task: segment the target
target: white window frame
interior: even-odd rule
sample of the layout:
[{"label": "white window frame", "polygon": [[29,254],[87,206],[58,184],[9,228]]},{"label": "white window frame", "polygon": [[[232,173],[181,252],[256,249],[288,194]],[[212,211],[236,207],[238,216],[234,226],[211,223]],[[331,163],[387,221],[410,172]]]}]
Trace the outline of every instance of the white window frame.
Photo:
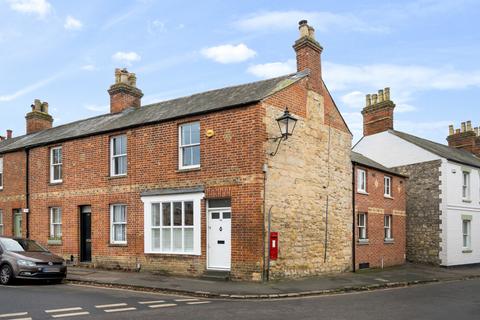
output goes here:
[{"label": "white window frame", "polygon": [[3,190],[4,184],[4,164],[3,157],[0,157],[0,190]]},{"label": "white window frame", "polygon": [[[357,169],[357,192],[362,193],[367,193],[367,171],[364,169]],[[363,183],[363,188],[362,186]]]},{"label": "white window frame", "polygon": [[[53,183],[59,183],[63,182],[63,153],[62,146],[58,146],[60,147],[54,147],[50,149],[50,182]],[[59,179],[55,179],[54,174],[54,170],[57,165],[61,168],[60,171],[61,175]],[[58,150],[60,150],[60,162],[58,163],[54,163],[54,152]]]},{"label": "white window frame", "polygon": [[393,225],[393,215],[388,214],[384,216],[384,240],[393,240],[392,223]]},{"label": "white window frame", "polygon": [[387,197],[392,197],[392,178],[389,176],[384,176],[384,196]]},{"label": "white window frame", "polygon": [[[50,238],[53,239],[58,239],[62,238],[62,209],[59,207],[50,207]],[[56,210],[58,210],[60,217],[60,221],[54,222],[54,215]],[[55,232],[55,226],[60,226],[60,235],[56,235]]]},{"label": "white window frame", "polygon": [[[110,175],[113,177],[122,176],[126,176],[128,172],[128,145],[127,136],[126,134],[123,134],[119,135],[110,137]],[[125,140],[125,149],[126,153],[122,154],[114,154],[114,144],[115,140],[120,138],[124,138]],[[120,157],[125,157],[126,161],[125,162],[125,172],[116,174],[115,171],[116,171],[115,162],[115,158],[119,158]]]},{"label": "white window frame", "polygon": [[[126,245],[127,243],[127,236],[128,220],[127,205],[125,204],[114,204],[110,205],[110,244],[119,244]],[[114,211],[116,207],[124,207],[125,213],[125,221],[115,222],[114,221]],[[126,239],[122,241],[120,240],[115,240],[115,226],[118,225],[125,225],[125,234],[124,239]]]},{"label": "white window frame", "polygon": [[[471,220],[469,219],[462,219],[462,246],[463,250],[471,250]],[[467,224],[467,229],[466,231],[464,227],[465,221]],[[466,241],[466,245],[465,247],[465,243]]]},{"label": "white window frame", "polygon": [[467,200],[471,199],[470,198],[470,184],[471,186],[470,179],[470,172],[466,171],[462,171],[462,199]]},{"label": "white window frame", "polygon": [[[183,149],[189,147],[201,146],[200,145],[200,140],[201,136],[200,131],[200,124],[199,120],[198,121],[186,123],[179,125],[178,131],[179,141],[179,169],[183,170],[184,169],[189,169],[200,168],[201,160],[201,153],[200,155],[198,164],[185,166],[183,164]],[[199,141],[198,143],[194,143],[183,145],[182,142],[182,128],[186,126],[190,126],[198,123],[199,127]]]},{"label": "white window frame", "polygon": [[3,215],[3,211],[4,210],[0,209],[0,236],[3,236],[4,234],[4,226],[3,217],[4,219]]},{"label": "white window frame", "polygon": [[[367,225],[368,227],[368,217],[367,213],[363,212],[359,212],[357,216],[357,220],[358,236],[358,240],[362,241],[368,240]],[[364,216],[363,224],[360,224],[360,217],[363,216]]]},{"label": "white window frame", "polygon": [[[188,194],[158,195],[159,196],[146,196],[141,198],[144,205],[144,246],[146,254],[158,254],[181,255],[192,255],[201,256],[201,201],[204,197],[204,193],[190,193]],[[152,205],[158,203],[164,203],[167,202],[182,202],[182,209],[184,206],[183,202],[193,202],[193,251],[188,252],[180,251],[182,252],[174,251],[162,251],[162,244],[160,239],[160,246],[158,249],[154,249],[152,243]]]}]

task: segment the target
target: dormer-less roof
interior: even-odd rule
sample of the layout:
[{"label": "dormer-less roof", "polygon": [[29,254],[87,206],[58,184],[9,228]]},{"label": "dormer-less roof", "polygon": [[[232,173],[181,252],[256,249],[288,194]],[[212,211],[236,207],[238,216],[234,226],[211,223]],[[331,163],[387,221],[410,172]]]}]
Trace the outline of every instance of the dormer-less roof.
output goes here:
[{"label": "dormer-less roof", "polygon": [[140,108],[130,108],[120,113],[106,114],[62,125],[38,132],[5,140],[0,142],[0,153],[5,153],[27,148],[50,144],[77,138],[100,134],[118,130],[141,126],[215,111],[242,106],[258,102],[309,75],[309,70],[295,73],[271,79],[209,91],[175,99],[144,106]]}]

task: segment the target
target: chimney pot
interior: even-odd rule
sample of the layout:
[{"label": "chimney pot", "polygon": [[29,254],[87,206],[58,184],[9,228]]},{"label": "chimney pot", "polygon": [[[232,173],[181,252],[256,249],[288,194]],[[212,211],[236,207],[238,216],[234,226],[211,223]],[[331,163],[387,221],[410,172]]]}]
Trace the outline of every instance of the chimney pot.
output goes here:
[{"label": "chimney pot", "polygon": [[390,88],[388,87],[387,86],[384,90],[384,100],[386,101],[390,101]]},{"label": "chimney pot", "polygon": [[453,135],[454,133],[454,126],[453,125],[449,125],[449,135]]},{"label": "chimney pot", "polygon": [[466,132],[466,123],[465,122],[461,122],[461,132]]},{"label": "chimney pot", "polygon": [[383,90],[379,90],[378,92],[379,102],[383,102],[384,100],[384,94]]},{"label": "chimney pot", "polygon": [[13,131],[9,129],[6,131],[7,135],[7,137],[6,135],[7,139],[11,139],[13,136]]},{"label": "chimney pot", "polygon": [[372,97],[372,102],[373,104],[377,104],[378,102],[378,96],[377,94],[373,94]]},{"label": "chimney pot", "polygon": [[48,102],[43,102],[39,99],[35,99],[33,104],[31,105],[32,111],[26,114],[26,130],[27,134],[35,133],[36,132],[47,129],[52,128],[53,118],[48,112]]},{"label": "chimney pot", "polygon": [[371,96],[372,95],[368,94],[366,96],[366,107],[369,107],[371,104]]},{"label": "chimney pot", "polygon": [[469,132],[473,130],[472,128],[472,124],[471,121],[467,121],[466,124],[466,131]]}]

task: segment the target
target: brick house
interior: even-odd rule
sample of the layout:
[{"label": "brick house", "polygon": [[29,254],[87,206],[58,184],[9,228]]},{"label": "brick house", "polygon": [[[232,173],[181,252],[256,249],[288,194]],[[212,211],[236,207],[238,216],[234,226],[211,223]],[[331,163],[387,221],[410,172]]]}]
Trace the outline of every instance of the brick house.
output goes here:
[{"label": "brick house", "polygon": [[354,219],[355,223],[354,242],[355,251],[353,257],[355,269],[386,267],[405,263],[406,233],[406,208],[405,185],[406,177],[356,152],[352,152],[354,191],[355,214]]},{"label": "brick house", "polygon": [[366,95],[367,103],[362,112],[364,119],[364,137],[354,146],[354,150],[389,168],[408,176],[406,183],[407,201],[407,259],[416,262],[447,266],[480,263],[480,159],[472,153],[478,151],[478,128],[472,129],[471,122],[463,123],[461,129],[456,130],[450,125],[449,146],[424,139],[394,129],[393,122],[395,104],[391,100],[388,88],[373,95]]},{"label": "brick house", "polygon": [[[114,83],[110,88],[111,113],[54,127],[47,103],[36,100],[27,116],[27,135],[5,139],[0,142],[0,213],[3,234],[31,237],[76,263],[88,263],[96,266],[148,270],[180,275],[199,276],[211,271],[226,272],[231,278],[258,281],[268,275],[272,278],[305,276],[349,270],[351,266],[351,134],[322,79],[320,59],[323,49],[315,39],[313,29],[303,20],[299,27],[300,37],[294,44],[299,72],[277,78],[215,90],[149,105],[141,105],[142,91],[137,87],[135,75],[125,70],[116,70]],[[280,138],[278,118],[284,114],[286,106],[297,121],[293,135]],[[279,233],[278,259],[270,262],[268,230]]]}]

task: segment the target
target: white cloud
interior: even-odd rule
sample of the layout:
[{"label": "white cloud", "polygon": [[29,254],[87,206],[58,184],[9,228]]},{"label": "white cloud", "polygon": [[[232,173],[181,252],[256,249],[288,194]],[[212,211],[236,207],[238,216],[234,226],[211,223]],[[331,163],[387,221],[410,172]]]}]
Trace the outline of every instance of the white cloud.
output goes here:
[{"label": "white cloud", "polygon": [[222,45],[206,48],[201,50],[201,54],[207,58],[223,64],[234,63],[242,62],[254,57],[256,54],[255,50],[248,48],[245,44],[241,43],[237,45],[229,45],[231,44]]},{"label": "white cloud", "polygon": [[100,112],[105,113],[103,112],[108,112],[110,107],[109,105],[102,105],[88,104],[84,106],[87,110],[95,112]]},{"label": "white cloud", "polygon": [[78,30],[82,29],[83,25],[83,23],[79,20],[69,15],[66,18],[64,25],[64,28],[68,30]]},{"label": "white cloud", "polygon": [[6,0],[12,10],[23,13],[32,14],[36,15],[40,18],[44,18],[51,12],[52,8],[51,4],[45,0]]},{"label": "white cloud", "polygon": [[58,73],[54,75],[37,82],[27,86],[14,92],[10,94],[8,94],[0,95],[0,102],[7,102],[12,101],[24,95],[34,91],[49,84],[61,76],[64,73]]},{"label": "white cloud", "polygon": [[385,27],[374,25],[370,22],[365,21],[354,15],[349,13],[345,13],[341,14],[323,11],[293,11],[272,11],[255,13],[248,16],[235,22],[233,26],[245,31],[268,31],[286,29],[290,30],[297,25],[300,20],[307,19],[310,25],[314,26],[316,30],[324,32],[331,30],[339,31],[372,32],[385,32],[389,30]]},{"label": "white cloud", "polygon": [[261,78],[271,78],[287,74],[292,73],[296,71],[296,64],[295,60],[291,59],[284,62],[277,62],[261,64],[251,65],[253,66],[248,67],[247,72]]},{"label": "white cloud", "polygon": [[82,70],[89,71],[94,71],[96,69],[95,65],[91,64],[85,64],[87,65],[83,65],[81,68]]},{"label": "white cloud", "polygon": [[151,21],[148,26],[148,32],[151,34],[164,33],[167,31],[165,22],[157,19],[152,21]]},{"label": "white cloud", "polygon": [[118,62],[123,63],[127,66],[131,66],[133,62],[142,60],[141,59],[141,56],[135,52],[124,52],[118,51],[120,52],[116,52],[112,57],[114,61]]},{"label": "white cloud", "polygon": [[350,108],[359,108],[363,106],[365,99],[365,94],[359,91],[353,91],[344,95],[340,98],[343,104]]}]

